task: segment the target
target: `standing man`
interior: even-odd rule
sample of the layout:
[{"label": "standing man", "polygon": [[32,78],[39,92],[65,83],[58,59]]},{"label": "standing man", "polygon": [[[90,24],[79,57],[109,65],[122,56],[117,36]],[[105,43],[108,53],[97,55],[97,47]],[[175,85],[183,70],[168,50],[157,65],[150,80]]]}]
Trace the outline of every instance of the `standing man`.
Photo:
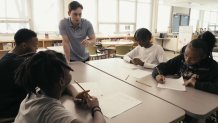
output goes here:
[{"label": "standing man", "polygon": [[63,46],[65,54],[65,56],[68,62],[77,61],[82,61],[84,62],[89,60],[89,55],[85,48],[86,46],[94,44],[96,39],[92,25],[88,20],[81,18],[83,7],[80,3],[76,1],[72,1],[68,6],[68,15],[71,17],[67,18],[64,18],[64,19],[60,21],[59,28],[60,34],[62,35],[63,41]]}]

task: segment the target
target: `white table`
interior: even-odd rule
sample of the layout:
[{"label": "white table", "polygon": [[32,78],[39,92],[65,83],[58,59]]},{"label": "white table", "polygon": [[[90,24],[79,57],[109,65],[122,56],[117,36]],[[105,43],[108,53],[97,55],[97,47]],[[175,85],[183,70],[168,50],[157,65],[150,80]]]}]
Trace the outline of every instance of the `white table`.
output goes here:
[{"label": "white table", "polygon": [[[127,76],[131,73],[129,72],[134,71],[127,66],[131,67],[135,66],[133,65],[123,61],[122,59],[116,58],[106,59],[102,60],[90,61],[86,63],[96,68],[126,83],[130,84],[135,87],[140,89],[166,101],[179,107],[185,110],[187,114],[198,119],[199,119],[200,122],[204,122],[205,118],[217,110],[218,110],[218,95],[213,94],[194,89],[194,88],[187,87],[187,91],[185,92],[171,90],[158,88],[157,85],[156,81],[153,79],[151,75],[143,78],[139,80],[148,85],[151,85],[152,87],[147,86],[143,84],[138,83],[134,78],[130,77],[126,80]],[[153,71],[150,69],[144,69],[144,71]]]},{"label": "white table", "polygon": [[[81,62],[72,62],[74,63],[70,63],[70,65],[74,70],[74,72],[72,72],[72,83],[74,79],[75,80],[79,82],[97,82],[100,88],[101,88],[105,95],[109,95],[117,92],[121,92],[126,94],[132,97],[142,101],[142,103],[131,109],[111,119],[107,118],[106,119],[107,123],[162,123],[177,122],[181,121],[184,117],[185,112],[181,109],[162,100],[156,97],[142,91],[117,79],[86,64]],[[67,109],[75,114],[79,117],[83,117],[82,119],[86,122],[90,121],[91,119],[90,111],[84,110],[77,108],[74,111],[74,104],[71,98],[69,97],[65,97],[62,99],[63,103],[66,108]]]},{"label": "white table", "polygon": [[111,41],[109,42],[102,42],[100,43],[104,46],[111,46],[111,45],[115,46],[128,45],[132,45],[135,43],[132,41]]}]

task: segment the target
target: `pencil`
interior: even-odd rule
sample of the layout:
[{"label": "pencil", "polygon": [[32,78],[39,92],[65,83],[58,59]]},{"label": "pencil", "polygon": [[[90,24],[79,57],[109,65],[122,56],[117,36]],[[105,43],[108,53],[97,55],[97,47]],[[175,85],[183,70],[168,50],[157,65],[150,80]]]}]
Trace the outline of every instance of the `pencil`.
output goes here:
[{"label": "pencil", "polygon": [[125,80],[127,80],[129,76],[130,75],[128,75]]},{"label": "pencil", "polygon": [[144,85],[149,86],[147,87],[152,87],[152,86],[144,83],[137,80],[135,81],[137,82]]},{"label": "pencil", "polygon": [[[157,69],[158,73],[161,77],[162,76],[164,75],[161,75],[160,71],[159,71],[158,67],[154,67]],[[166,81],[165,80],[165,79],[166,78],[162,77],[162,82]]]},{"label": "pencil", "polygon": [[161,75],[159,70],[158,67],[154,67],[157,69],[159,75]]},{"label": "pencil", "polygon": [[[84,92],[85,90],[75,79],[74,81]],[[87,93],[90,98],[91,96]]]},{"label": "pencil", "polygon": [[85,90],[75,79],[74,81],[84,92]]}]

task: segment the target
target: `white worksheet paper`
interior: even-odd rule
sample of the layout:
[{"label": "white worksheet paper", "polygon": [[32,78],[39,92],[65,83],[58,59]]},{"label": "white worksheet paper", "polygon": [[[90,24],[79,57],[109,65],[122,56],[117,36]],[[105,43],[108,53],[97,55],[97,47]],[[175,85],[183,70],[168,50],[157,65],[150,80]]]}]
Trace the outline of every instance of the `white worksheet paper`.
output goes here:
[{"label": "white worksheet paper", "polygon": [[[94,96],[98,98],[99,98],[103,96],[103,92],[102,91],[96,82],[87,82],[83,83],[78,83],[86,90],[90,90],[89,95]],[[78,92],[82,92],[83,91],[78,85],[74,83],[73,85]]]},{"label": "white worksheet paper", "polygon": [[165,78],[165,83],[163,84],[158,84],[157,87],[162,88],[170,89],[175,90],[182,91],[186,91],[186,87],[182,84],[184,84],[184,81],[182,77],[178,78],[180,79],[170,78]]},{"label": "white worksheet paper", "polygon": [[141,101],[134,98],[125,94],[119,92],[117,93],[103,97],[99,99],[100,106],[104,115],[109,118],[112,118],[132,108],[140,104],[141,103],[142,103]]}]

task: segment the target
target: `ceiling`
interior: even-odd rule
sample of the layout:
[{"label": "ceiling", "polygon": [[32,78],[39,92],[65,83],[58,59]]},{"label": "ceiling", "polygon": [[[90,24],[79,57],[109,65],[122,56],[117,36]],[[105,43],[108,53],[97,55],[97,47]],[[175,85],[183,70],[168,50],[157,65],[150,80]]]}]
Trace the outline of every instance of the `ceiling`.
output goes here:
[{"label": "ceiling", "polygon": [[218,10],[218,0],[160,0],[160,2],[162,2],[164,4],[169,4],[175,6],[185,7],[192,8],[204,9],[209,10]]}]

